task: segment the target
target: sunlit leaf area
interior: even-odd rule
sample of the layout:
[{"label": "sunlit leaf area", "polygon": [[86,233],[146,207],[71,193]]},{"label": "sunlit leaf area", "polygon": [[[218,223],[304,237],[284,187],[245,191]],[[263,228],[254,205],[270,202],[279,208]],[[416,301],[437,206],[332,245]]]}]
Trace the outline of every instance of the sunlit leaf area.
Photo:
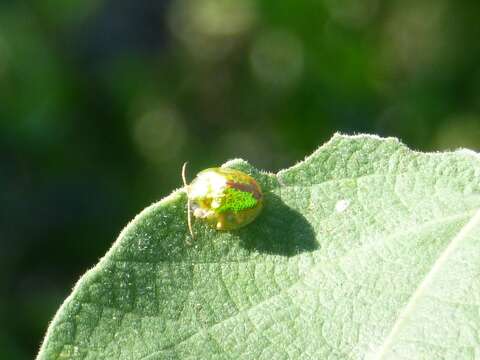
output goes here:
[{"label": "sunlit leaf area", "polygon": [[49,323],[82,274],[94,266],[109,249],[123,227],[143,209],[181,187],[181,165],[187,160],[189,180],[199,171],[234,158],[246,159],[254,168],[274,173],[298,163],[337,133],[367,133],[397,137],[412,149],[431,152],[464,148],[480,150],[480,2],[436,0],[409,1],[263,0],[75,0],[0,1],[0,243],[0,359],[32,359],[37,353]]},{"label": "sunlit leaf area", "polygon": [[228,162],[224,166],[253,174],[265,191],[263,212],[251,223],[236,231],[222,232],[195,222],[196,237],[193,243],[187,230],[185,211],[186,190],[178,191],[142,211],[122,232],[106,255],[80,279],[53,319],[36,360],[64,359],[89,360],[239,359],[243,360],[294,359],[390,360],[405,359],[472,359],[480,350],[477,334],[480,330],[478,307],[480,252],[480,160],[478,154],[467,150],[437,154],[413,152],[393,138],[383,139],[372,135],[344,136],[337,134],[303,162],[274,174],[263,174],[241,159]]}]

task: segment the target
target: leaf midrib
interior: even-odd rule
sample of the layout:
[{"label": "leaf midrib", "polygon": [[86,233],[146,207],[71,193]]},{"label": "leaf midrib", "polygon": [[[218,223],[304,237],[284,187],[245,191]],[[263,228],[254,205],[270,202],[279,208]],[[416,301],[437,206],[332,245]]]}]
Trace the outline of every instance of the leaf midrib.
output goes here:
[{"label": "leaf midrib", "polygon": [[431,284],[435,276],[440,270],[449,257],[468,235],[473,228],[480,224],[480,209],[478,209],[472,217],[459,231],[452,239],[445,249],[440,255],[433,265],[430,271],[425,276],[409,299],[407,303],[399,315],[391,330],[377,351],[373,358],[375,360],[381,360],[391,349],[396,337],[403,327],[408,319],[408,317],[414,310],[420,298]]}]

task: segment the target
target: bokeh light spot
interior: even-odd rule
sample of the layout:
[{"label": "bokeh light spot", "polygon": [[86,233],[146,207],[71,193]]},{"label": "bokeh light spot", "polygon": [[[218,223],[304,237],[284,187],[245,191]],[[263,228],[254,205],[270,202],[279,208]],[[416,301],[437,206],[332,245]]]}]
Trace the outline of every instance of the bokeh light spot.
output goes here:
[{"label": "bokeh light spot", "polygon": [[413,73],[431,68],[436,64],[441,63],[447,59],[450,50],[447,43],[448,35],[447,28],[444,24],[445,16],[445,4],[441,1],[429,1],[425,2],[409,4],[408,6],[403,6],[395,12],[387,22],[383,42],[384,53],[387,57],[386,62],[395,65],[394,69],[410,73]]},{"label": "bokeh light spot", "polygon": [[368,25],[378,12],[379,5],[378,0],[361,0],[363,1],[351,0],[342,1],[334,0],[324,0],[325,5],[327,8],[332,19],[336,22],[345,26],[358,28]]},{"label": "bokeh light spot", "polygon": [[185,141],[185,130],[179,115],[175,109],[168,105],[161,105],[145,112],[135,119],[133,131],[133,135],[134,141],[142,155],[148,160],[157,164],[161,164],[175,160]]},{"label": "bokeh light spot", "polygon": [[480,150],[480,116],[472,114],[460,114],[449,117],[438,130],[435,139],[435,148],[446,150],[453,150],[459,148],[467,148],[475,150]]},{"label": "bokeh light spot", "polygon": [[304,63],[303,48],[299,39],[291,33],[280,30],[267,32],[261,35],[254,44],[252,49],[250,58],[253,71],[259,80],[273,86],[290,86],[298,80],[302,72]]},{"label": "bokeh light spot", "polygon": [[234,46],[236,41],[251,28],[255,21],[256,17],[256,10],[252,1],[247,0],[243,1],[227,0],[180,0],[173,3],[169,16],[169,20],[170,28],[174,35],[179,38],[194,55],[201,58],[210,59],[217,59],[222,57]]}]

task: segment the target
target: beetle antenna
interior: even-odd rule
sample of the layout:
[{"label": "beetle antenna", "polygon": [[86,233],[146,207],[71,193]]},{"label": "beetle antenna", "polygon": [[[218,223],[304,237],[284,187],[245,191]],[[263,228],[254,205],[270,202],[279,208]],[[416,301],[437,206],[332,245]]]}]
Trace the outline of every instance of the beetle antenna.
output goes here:
[{"label": "beetle antenna", "polygon": [[188,162],[185,162],[182,167],[182,178],[186,193],[187,193],[187,220],[189,231],[191,235],[192,239],[194,239],[194,235],[192,225],[191,203],[190,199],[188,195],[188,185],[186,179],[186,169]]}]

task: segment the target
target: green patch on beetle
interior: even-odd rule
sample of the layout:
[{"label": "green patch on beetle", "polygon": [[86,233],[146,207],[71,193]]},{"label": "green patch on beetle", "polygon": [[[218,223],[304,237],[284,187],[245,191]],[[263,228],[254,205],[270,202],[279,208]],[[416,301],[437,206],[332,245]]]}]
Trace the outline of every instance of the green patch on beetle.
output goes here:
[{"label": "green patch on beetle", "polygon": [[252,193],[232,188],[227,188],[225,192],[225,200],[223,204],[217,209],[219,213],[223,213],[228,211],[232,211],[237,212],[255,207],[258,203],[258,200],[254,197]]},{"label": "green patch on beetle", "polygon": [[252,222],[260,213],[263,207],[263,194],[259,185],[253,177],[239,170],[227,168],[211,168],[201,171],[190,184],[187,184],[185,175],[186,165],[185,163],[182,170],[182,175],[186,190],[188,199],[188,224],[190,232],[193,238],[192,221],[192,217],[200,219],[213,226],[218,230],[234,230],[242,227]]}]

